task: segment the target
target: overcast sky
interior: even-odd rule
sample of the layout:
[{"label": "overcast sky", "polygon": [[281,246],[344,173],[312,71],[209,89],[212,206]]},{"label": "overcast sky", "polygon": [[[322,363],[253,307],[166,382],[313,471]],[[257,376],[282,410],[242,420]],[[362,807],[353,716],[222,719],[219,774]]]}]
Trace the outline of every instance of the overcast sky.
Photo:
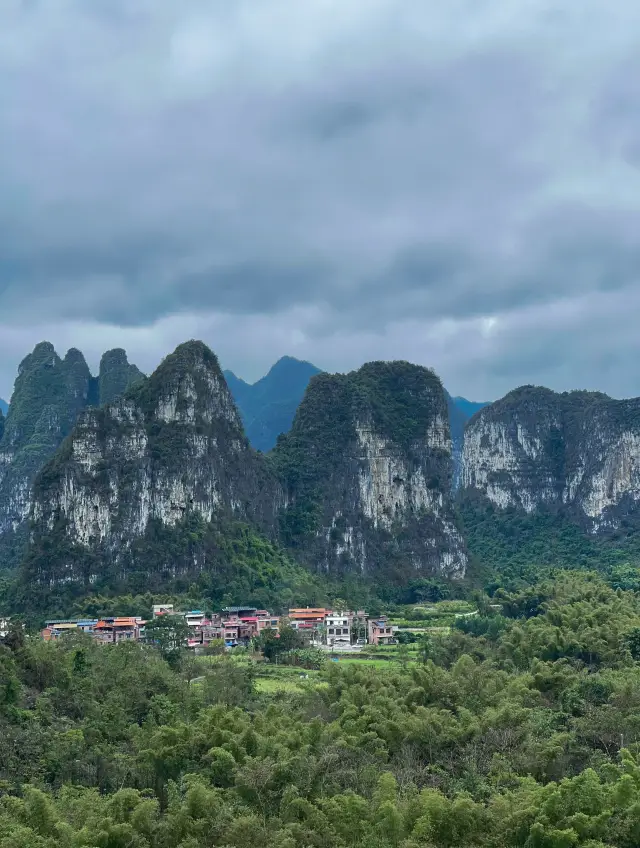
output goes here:
[{"label": "overcast sky", "polygon": [[450,390],[477,400],[496,398],[522,383],[600,389],[616,396],[640,395],[640,4],[635,0],[155,0],[3,0],[0,4],[0,395],[9,396],[18,362],[39,339],[51,339],[62,354],[71,345],[81,348],[93,367],[104,349],[122,345],[146,372],[183,339],[202,338],[217,352],[224,366],[253,381],[284,353],[307,359],[327,370],[349,370],[371,359],[402,358],[434,367]]}]

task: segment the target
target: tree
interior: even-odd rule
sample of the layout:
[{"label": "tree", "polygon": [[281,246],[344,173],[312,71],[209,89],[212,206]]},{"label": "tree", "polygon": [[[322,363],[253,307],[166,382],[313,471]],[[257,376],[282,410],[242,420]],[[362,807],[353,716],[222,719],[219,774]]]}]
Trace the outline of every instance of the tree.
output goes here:
[{"label": "tree", "polygon": [[298,632],[294,629],[284,625],[279,632],[269,629],[264,630],[260,636],[258,643],[260,649],[267,660],[272,661],[276,660],[279,655],[303,646],[303,641]]},{"label": "tree", "polygon": [[144,631],[145,641],[156,646],[165,660],[173,667],[179,666],[189,633],[189,628],[184,618],[178,615],[161,615],[146,624]]}]

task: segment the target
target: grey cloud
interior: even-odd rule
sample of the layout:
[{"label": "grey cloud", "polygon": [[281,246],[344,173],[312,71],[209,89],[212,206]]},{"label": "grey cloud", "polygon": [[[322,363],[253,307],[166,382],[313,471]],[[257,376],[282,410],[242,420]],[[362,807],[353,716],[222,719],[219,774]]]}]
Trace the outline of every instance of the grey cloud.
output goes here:
[{"label": "grey cloud", "polygon": [[[330,7],[319,0],[222,3],[187,0],[181,3],[57,0],[8,1],[0,11],[0,329],[12,326],[40,328],[66,340],[70,327],[109,327],[160,358],[169,339],[158,328],[200,321],[209,342],[252,372],[268,367],[270,356],[297,352],[325,367],[352,367],[370,356],[402,356],[436,366],[462,390],[472,361],[487,397],[535,373],[558,383],[580,377],[586,360],[605,390],[629,391],[635,379],[625,366],[616,373],[611,363],[624,361],[619,334],[583,315],[590,337],[544,321],[562,303],[605,292],[623,312],[636,300],[640,246],[640,176],[635,168],[640,147],[637,72],[640,8],[630,1],[593,0],[551,12],[548,2],[537,0],[517,10],[509,1],[358,0]],[[6,346],[6,374],[25,353]],[[481,328],[492,315],[498,321],[493,342]],[[599,359],[588,354],[596,333]],[[522,331],[525,314],[539,323]]]}]

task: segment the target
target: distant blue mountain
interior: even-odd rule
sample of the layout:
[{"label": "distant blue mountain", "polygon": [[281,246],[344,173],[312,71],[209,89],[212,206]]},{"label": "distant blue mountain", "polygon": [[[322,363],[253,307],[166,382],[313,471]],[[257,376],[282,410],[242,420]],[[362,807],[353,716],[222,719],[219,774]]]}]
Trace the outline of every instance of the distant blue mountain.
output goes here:
[{"label": "distant blue mountain", "polygon": [[286,356],[277,361],[265,376],[253,384],[249,384],[230,371],[223,372],[240,413],[248,439],[254,448],[266,452],[275,446],[278,435],[289,430],[298,407],[311,378],[321,371],[311,363]]},{"label": "distant blue mountain", "polygon": [[1,397],[0,400],[0,410],[5,416],[7,413],[8,409],[8,405]]},{"label": "distant blue mountain", "polygon": [[459,396],[452,398],[452,399],[457,408],[465,415],[467,420],[483,408],[489,405],[492,402],[474,402]]},{"label": "distant blue mountain", "polygon": [[[278,435],[290,429],[296,412],[311,378],[321,370],[308,362],[285,356],[276,363],[265,376],[252,385],[228,370],[224,372],[227,383],[241,415],[247,437],[254,448],[266,452],[275,446]],[[452,438],[454,446],[454,456],[460,456],[465,425],[471,416],[488,404],[470,401],[460,396],[454,397],[447,394]]]}]

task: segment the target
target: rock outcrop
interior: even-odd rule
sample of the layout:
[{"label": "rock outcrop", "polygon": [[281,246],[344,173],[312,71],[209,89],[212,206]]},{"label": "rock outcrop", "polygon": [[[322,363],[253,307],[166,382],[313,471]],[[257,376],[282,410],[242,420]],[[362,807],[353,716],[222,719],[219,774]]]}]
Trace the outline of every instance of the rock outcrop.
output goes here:
[{"label": "rock outcrop", "polygon": [[133,386],[121,399],[100,408],[85,410],[67,441],[36,481],[32,514],[33,536],[25,577],[42,587],[70,582],[87,586],[110,575],[126,582],[128,571],[145,574],[196,573],[206,566],[196,543],[178,556],[172,542],[147,546],[144,556],[135,547],[142,537],[150,544],[156,531],[168,528],[179,530],[183,544],[190,520],[214,521],[223,518],[243,519],[264,530],[273,530],[277,510],[282,506],[282,494],[264,459],[248,446],[236,408],[214,354],[201,342],[189,342],[178,347],[148,379]]},{"label": "rock outcrop", "polygon": [[100,378],[93,378],[82,353],[72,347],[62,360],[49,342],[42,342],[20,363],[8,415],[0,424],[0,565],[7,567],[17,564],[24,538],[25,520],[29,513],[32,501],[32,485],[35,477],[71,431],[81,411],[97,401],[100,391]]},{"label": "rock outcrop", "polygon": [[550,390],[528,386],[515,391],[476,414],[466,427],[461,472],[461,486],[464,493],[479,492],[500,508],[515,507],[530,513],[541,507],[565,511],[593,533],[617,529],[635,518],[640,500],[640,399],[614,400],[602,394],[585,392],[555,393]]},{"label": "rock outcrop", "polygon": [[285,486],[287,505],[281,517],[283,539],[312,567],[337,576],[355,574],[382,581],[401,582],[412,577],[430,575],[463,577],[467,560],[464,545],[454,521],[451,498],[452,450],[445,392],[433,371],[404,362],[373,362],[348,375],[320,374],[312,379],[289,433],[280,438],[271,458]]}]

